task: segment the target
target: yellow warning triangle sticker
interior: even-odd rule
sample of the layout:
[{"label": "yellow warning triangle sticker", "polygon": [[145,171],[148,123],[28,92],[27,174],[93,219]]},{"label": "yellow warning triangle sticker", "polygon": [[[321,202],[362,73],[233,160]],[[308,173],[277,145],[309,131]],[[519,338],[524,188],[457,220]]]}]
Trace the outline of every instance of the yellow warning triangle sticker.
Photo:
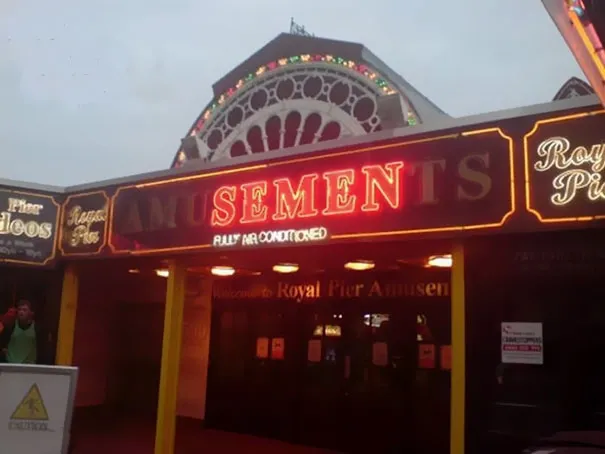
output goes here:
[{"label": "yellow warning triangle sticker", "polygon": [[25,396],[16,408],[11,416],[12,421],[13,420],[47,421],[49,419],[47,410],[45,406],[38,386],[34,383]]}]

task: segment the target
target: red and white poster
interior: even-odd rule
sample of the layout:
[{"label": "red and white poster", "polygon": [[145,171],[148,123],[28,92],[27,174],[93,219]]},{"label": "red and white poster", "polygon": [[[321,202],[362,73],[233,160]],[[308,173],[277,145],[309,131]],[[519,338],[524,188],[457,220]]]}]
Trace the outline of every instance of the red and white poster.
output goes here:
[{"label": "red and white poster", "polygon": [[501,359],[502,363],[517,364],[530,364],[543,365],[543,340],[542,323],[505,322],[501,324]]},{"label": "red and white poster", "polygon": [[271,359],[276,360],[283,360],[284,358],[285,338],[273,338],[271,342]]},{"label": "red and white poster", "polygon": [[418,367],[421,369],[434,369],[436,360],[435,348],[435,344],[418,344]]},{"label": "red and white poster", "polygon": [[267,359],[269,356],[269,338],[265,337],[258,337],[256,343],[256,357],[260,359]]}]

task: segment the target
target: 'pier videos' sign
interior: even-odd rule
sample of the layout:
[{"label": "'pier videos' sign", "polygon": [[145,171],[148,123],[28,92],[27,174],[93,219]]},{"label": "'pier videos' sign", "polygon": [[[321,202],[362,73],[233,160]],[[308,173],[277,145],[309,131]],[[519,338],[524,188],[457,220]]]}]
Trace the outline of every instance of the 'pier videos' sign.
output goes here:
[{"label": "'pier videos' sign", "polygon": [[5,190],[0,190],[0,261],[6,261],[15,263],[45,265],[55,257],[55,243],[59,212],[59,206],[52,196]]}]

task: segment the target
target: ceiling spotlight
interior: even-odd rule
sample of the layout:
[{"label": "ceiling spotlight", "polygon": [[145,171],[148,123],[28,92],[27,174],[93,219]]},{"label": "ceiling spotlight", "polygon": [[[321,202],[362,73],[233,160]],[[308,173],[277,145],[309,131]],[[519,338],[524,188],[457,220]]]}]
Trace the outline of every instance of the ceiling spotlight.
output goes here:
[{"label": "ceiling spotlight", "polygon": [[231,276],[235,274],[235,270],[233,267],[227,266],[213,266],[211,269],[211,274],[215,276],[226,277]]},{"label": "ceiling spotlight", "polygon": [[440,255],[430,256],[427,261],[427,266],[432,267],[451,268],[453,260],[451,254],[447,254],[445,255]]},{"label": "ceiling spotlight", "polygon": [[169,276],[169,270],[167,269],[156,269],[155,272],[156,275],[160,277],[168,278]]},{"label": "ceiling spotlight", "polygon": [[129,268],[128,273],[133,274],[139,274],[140,272],[140,270],[135,268],[131,269],[130,270]]},{"label": "ceiling spotlight", "polygon": [[293,273],[298,272],[299,268],[298,264],[290,263],[281,263],[273,266],[273,268],[272,268],[274,272],[287,274],[288,273]]},{"label": "ceiling spotlight", "polygon": [[372,261],[368,260],[356,260],[354,261],[348,262],[343,266],[347,269],[357,271],[361,271],[370,270],[374,268],[376,264]]}]

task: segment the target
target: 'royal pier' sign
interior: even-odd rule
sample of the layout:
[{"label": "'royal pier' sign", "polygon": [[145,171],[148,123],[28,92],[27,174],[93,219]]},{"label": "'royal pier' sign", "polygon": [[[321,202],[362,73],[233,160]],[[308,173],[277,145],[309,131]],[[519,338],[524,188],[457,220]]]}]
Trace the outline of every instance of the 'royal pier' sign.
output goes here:
[{"label": "'royal pier' sign", "polygon": [[543,222],[547,223],[564,222],[574,222],[578,220],[605,219],[605,182],[603,175],[605,168],[605,112],[600,111],[590,115],[584,114],[538,121],[532,131],[525,136],[525,163],[527,178],[527,209]]}]

